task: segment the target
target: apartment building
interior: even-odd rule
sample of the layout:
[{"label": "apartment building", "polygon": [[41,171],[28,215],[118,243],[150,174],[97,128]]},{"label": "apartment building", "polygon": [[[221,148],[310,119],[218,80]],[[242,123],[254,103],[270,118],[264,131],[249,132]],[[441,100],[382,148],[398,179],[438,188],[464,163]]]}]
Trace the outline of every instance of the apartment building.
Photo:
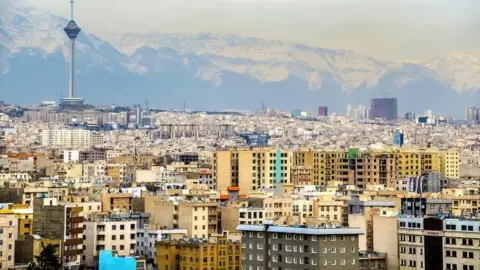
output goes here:
[{"label": "apartment building", "polygon": [[435,172],[441,172],[441,155],[439,150],[427,148],[428,149],[396,149],[396,154],[399,158],[398,167],[399,173],[399,177],[418,176],[424,173]]},{"label": "apartment building", "polygon": [[478,262],[480,259],[480,221],[476,220],[450,219],[442,219],[434,217],[427,218],[399,218],[398,235],[399,261],[400,269],[424,269],[473,270],[479,268]]},{"label": "apartment building", "polygon": [[59,203],[56,198],[35,198],[34,203],[34,233],[43,237],[51,239],[58,239],[62,240],[62,248],[60,252],[62,255],[61,260],[64,262],[64,266],[68,266],[72,269],[79,269],[81,262],[81,256],[83,253],[83,236],[84,230],[83,226],[84,218],[83,208],[81,204],[69,203]]},{"label": "apartment building", "polygon": [[110,211],[119,212],[128,212],[132,210],[133,194],[131,193],[102,193],[101,196],[102,208],[102,212],[112,212]]},{"label": "apartment building", "polygon": [[99,214],[97,215],[91,215],[84,221],[85,229],[85,238],[84,245],[85,249],[82,260],[84,265],[88,267],[97,265],[98,262],[99,250],[111,250],[115,252],[120,256],[130,256],[135,254],[136,248],[137,224],[136,220],[126,219],[122,216]]},{"label": "apartment building", "polygon": [[226,191],[229,186],[237,186],[241,188],[241,192],[246,194],[250,191],[257,190],[261,188],[274,188],[277,183],[291,183],[290,173],[293,160],[293,153],[289,151],[271,148],[232,148],[234,149],[217,151],[214,154],[213,179],[216,184],[218,189]]},{"label": "apartment building", "polygon": [[267,198],[263,199],[263,207],[265,210],[265,214],[267,219],[272,219],[280,217],[292,217],[293,215],[293,199],[290,197],[270,197],[272,198]]},{"label": "apartment building", "polygon": [[251,200],[233,201],[229,201],[226,206],[221,207],[221,226],[222,230],[230,231],[234,231],[239,224],[263,224],[266,218],[266,210],[263,206],[262,200]]},{"label": "apartment building", "polygon": [[39,256],[46,246],[51,245],[55,248],[56,252],[55,256],[61,257],[61,250],[62,240],[58,239],[51,239],[43,238],[38,235],[33,234],[31,235],[26,235],[20,239],[15,241],[15,262],[18,264],[28,264],[32,262],[37,263],[37,257]]},{"label": "apartment building", "polygon": [[17,223],[15,217],[12,215],[0,215],[0,269],[14,269],[15,265],[15,242],[17,235],[16,236],[17,230]]},{"label": "apartment building", "polygon": [[213,236],[208,239],[199,239],[191,238],[168,241],[161,241],[156,243],[156,260],[158,264],[158,269],[204,269],[227,270],[238,270],[242,269],[242,251],[240,242],[234,242],[223,236]]},{"label": "apartment building", "polygon": [[42,131],[41,140],[42,146],[47,147],[75,148],[91,148],[91,133],[89,130],[75,129],[48,129]]},{"label": "apartment building", "polygon": [[[326,186],[329,181],[335,181],[335,167],[338,152],[334,151],[318,151],[310,149],[303,149],[293,153],[293,164],[295,168],[292,172],[292,176],[295,182],[299,183],[306,182],[319,186]],[[306,176],[307,170],[310,174],[308,178]]]},{"label": "apartment building", "polygon": [[10,204],[7,209],[0,209],[0,216],[5,215],[12,215],[17,221],[17,230],[16,234],[18,239],[22,239],[26,235],[33,234],[33,209],[28,207],[30,205],[20,204]]},{"label": "apartment building", "polygon": [[362,234],[362,230],[355,228],[317,228],[276,226],[267,224],[268,225],[239,225],[237,229],[242,232],[242,261],[243,269],[273,270],[286,269],[340,269],[344,270],[353,269],[359,269],[358,236]]},{"label": "apartment building", "polygon": [[446,151],[442,151],[440,156],[441,160],[441,173],[447,178],[454,179],[458,179],[460,178],[459,167],[460,162],[459,153],[457,150],[444,150]]},{"label": "apartment building", "polygon": [[300,199],[294,199],[293,202],[293,206],[292,215],[297,218],[296,219],[297,224],[306,224],[309,217],[314,217],[316,211],[314,210],[315,204],[316,203],[312,200]]},{"label": "apartment building", "polygon": [[201,169],[200,171],[199,169],[198,176],[199,184],[203,184],[207,186],[208,188],[212,190],[216,190],[217,188],[215,181],[213,179],[213,171],[211,170],[205,169]]},{"label": "apartment building", "polygon": [[220,222],[218,204],[215,202],[193,202],[187,201],[173,202],[164,200],[164,198],[153,196],[145,196],[145,211],[152,214],[150,223],[156,226],[161,226],[169,228],[178,228],[187,229],[189,237],[206,239],[211,234],[215,234],[219,232],[219,220]]},{"label": "apartment building", "polygon": [[137,256],[144,256],[148,259],[153,259],[156,264],[156,242],[163,241],[171,241],[175,239],[181,239],[186,237],[188,233],[186,229],[174,229],[154,228],[150,228],[146,227],[137,230],[137,234],[136,253]]},{"label": "apartment building", "polygon": [[348,224],[348,202],[344,200],[316,200],[313,205],[314,211],[314,217],[320,218],[320,220],[324,220],[326,224],[338,225],[347,226]]}]

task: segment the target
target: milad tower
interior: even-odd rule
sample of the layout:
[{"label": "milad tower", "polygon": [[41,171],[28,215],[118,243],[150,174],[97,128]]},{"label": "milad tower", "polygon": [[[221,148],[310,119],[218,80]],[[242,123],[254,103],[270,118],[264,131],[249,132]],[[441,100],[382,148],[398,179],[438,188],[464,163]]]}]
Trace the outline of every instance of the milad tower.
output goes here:
[{"label": "milad tower", "polygon": [[68,97],[62,98],[61,102],[63,106],[83,106],[83,99],[76,96],[75,71],[75,45],[76,39],[80,32],[81,32],[81,28],[77,24],[74,19],[74,1],[70,0],[71,8],[71,18],[64,30],[70,40],[70,65],[69,74],[70,72],[69,90]]}]

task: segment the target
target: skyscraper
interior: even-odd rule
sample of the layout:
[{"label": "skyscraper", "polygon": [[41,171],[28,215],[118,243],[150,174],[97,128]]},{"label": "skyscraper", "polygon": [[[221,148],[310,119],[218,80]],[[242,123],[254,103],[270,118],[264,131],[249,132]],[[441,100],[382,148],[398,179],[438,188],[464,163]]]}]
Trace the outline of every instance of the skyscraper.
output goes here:
[{"label": "skyscraper", "polygon": [[398,109],[398,103],[396,98],[371,98],[370,118],[373,119],[379,118],[387,120],[393,120],[397,119]]},{"label": "skyscraper", "polygon": [[71,19],[67,25],[64,30],[70,40],[70,65],[69,74],[70,72],[69,90],[68,97],[62,98],[62,105],[72,106],[79,105],[83,105],[83,99],[76,96],[75,73],[75,42],[77,37],[81,31],[81,28],[77,24],[74,19],[74,2],[75,1],[71,0]]},{"label": "skyscraper", "polygon": [[318,115],[321,116],[328,116],[328,107],[326,106],[320,106],[318,109]]},{"label": "skyscraper", "polygon": [[473,107],[469,107],[465,109],[465,120],[467,121],[471,121],[475,123],[480,122],[480,108]]}]

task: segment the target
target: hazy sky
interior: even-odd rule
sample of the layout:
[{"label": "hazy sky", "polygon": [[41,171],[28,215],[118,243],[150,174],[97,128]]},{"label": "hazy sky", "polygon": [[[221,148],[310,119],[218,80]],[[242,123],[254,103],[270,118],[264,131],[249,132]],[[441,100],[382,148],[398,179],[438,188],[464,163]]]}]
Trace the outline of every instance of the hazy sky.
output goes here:
[{"label": "hazy sky", "polygon": [[[348,49],[363,52],[382,59],[397,60],[422,60],[459,51],[469,53],[480,57],[480,0],[76,0],[76,19],[80,26],[89,32],[107,32],[116,33],[133,32],[137,33],[156,31],[186,33],[208,32],[215,33],[230,33],[245,36],[254,36],[314,45],[325,48]],[[44,9],[65,17],[69,16],[69,0],[31,0]]]}]

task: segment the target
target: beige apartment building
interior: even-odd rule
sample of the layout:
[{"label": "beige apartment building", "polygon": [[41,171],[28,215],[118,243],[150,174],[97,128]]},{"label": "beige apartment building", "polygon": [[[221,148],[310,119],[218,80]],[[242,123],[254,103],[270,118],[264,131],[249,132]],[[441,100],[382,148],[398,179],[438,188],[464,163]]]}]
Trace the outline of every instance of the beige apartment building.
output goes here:
[{"label": "beige apartment building", "polygon": [[158,227],[187,229],[188,233],[188,237],[201,238],[207,239],[210,234],[215,234],[219,232],[219,212],[217,202],[190,202],[186,201],[182,202],[175,202],[167,201],[162,198],[154,196],[145,196],[145,211],[152,214],[150,223]]},{"label": "beige apartment building", "polygon": [[314,209],[315,203],[313,200],[299,199],[295,199],[293,200],[293,204],[292,215],[297,218],[296,222],[299,224],[306,224],[308,219],[312,217],[314,217],[314,215],[316,211]]},{"label": "beige apartment building", "polygon": [[15,265],[15,242],[17,235],[17,222],[14,215],[0,215],[0,269],[14,269]]},{"label": "beige apartment building", "polygon": [[480,233],[478,229],[480,226],[480,220],[452,219],[441,219],[434,217],[430,218],[398,218],[398,233],[399,269],[424,269],[428,266],[429,269],[466,270],[474,270],[479,268],[478,262],[480,261]]},{"label": "beige apartment building", "polygon": [[278,198],[274,197],[276,198],[265,198],[263,201],[263,206],[265,210],[266,219],[272,220],[276,218],[283,217],[292,217],[293,215],[293,199],[289,197],[284,197]]},{"label": "beige apartment building", "polygon": [[291,183],[290,173],[293,160],[293,153],[289,151],[272,148],[235,148],[228,150],[217,151],[214,155],[213,177],[213,181],[217,184],[217,188],[221,190],[226,191],[229,186],[237,186],[241,188],[240,192],[243,194],[262,188],[274,188],[277,183]]},{"label": "beige apartment building", "polygon": [[101,196],[102,208],[102,212],[128,212],[132,210],[133,194],[129,193],[102,193]]},{"label": "beige apartment building", "polygon": [[88,267],[91,266],[96,266],[98,262],[99,250],[111,250],[115,252],[120,256],[131,256],[135,254],[136,246],[136,241],[137,225],[135,220],[130,220],[113,215],[103,214],[93,214],[84,221],[85,229],[85,236],[84,247],[85,247],[83,264]]},{"label": "beige apartment building", "polygon": [[314,202],[314,216],[321,219],[319,220],[324,220],[326,224],[331,223],[329,224],[335,225],[335,224],[339,225],[348,226],[348,206],[347,201],[339,200],[319,200]]}]

